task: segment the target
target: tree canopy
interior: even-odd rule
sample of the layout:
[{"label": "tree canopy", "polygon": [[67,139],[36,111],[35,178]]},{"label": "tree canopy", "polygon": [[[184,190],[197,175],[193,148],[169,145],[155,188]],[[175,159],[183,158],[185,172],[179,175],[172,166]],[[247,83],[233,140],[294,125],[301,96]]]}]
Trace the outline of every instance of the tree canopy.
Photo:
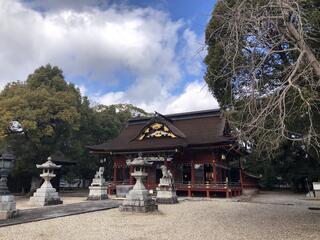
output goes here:
[{"label": "tree canopy", "polygon": [[[85,147],[89,145],[102,143],[118,135],[121,130],[125,125],[128,119],[137,115],[147,115],[145,111],[129,104],[122,104],[106,106],[103,105],[91,106],[87,97],[81,95],[79,90],[72,84],[65,81],[62,71],[57,67],[46,65],[35,70],[35,72],[29,75],[26,81],[19,81],[8,84],[0,93],[0,140],[2,146],[10,140],[14,148],[17,159],[15,163],[14,175],[32,176],[37,173],[34,163],[42,163],[50,155],[56,152],[61,152],[68,158],[78,163],[73,170],[73,175],[83,178],[91,178],[96,169],[97,157],[89,154]],[[22,126],[24,130],[24,134],[20,134],[8,135],[8,126],[10,121],[18,121]]]},{"label": "tree canopy", "polygon": [[265,182],[269,184],[274,181],[276,176],[282,176],[286,182],[296,185],[307,177],[311,180],[315,180],[319,177],[320,127],[320,6],[319,0],[219,0],[215,6],[206,29],[207,54],[205,61],[207,68],[205,79],[210,89],[222,108],[232,128],[232,133],[238,138],[240,145],[250,152],[244,165],[254,172],[263,174]]},{"label": "tree canopy", "polygon": [[206,81],[209,87],[225,112],[233,128],[233,133],[238,136],[240,141],[245,144],[249,142],[257,151],[270,153],[278,149],[286,141],[297,142],[306,146],[309,152],[319,152],[320,146],[319,136],[320,132],[320,66],[319,62],[320,56],[319,48],[320,44],[320,2],[315,0],[219,0],[214,9],[211,18],[206,30],[206,40],[208,51],[205,61],[207,65]]}]

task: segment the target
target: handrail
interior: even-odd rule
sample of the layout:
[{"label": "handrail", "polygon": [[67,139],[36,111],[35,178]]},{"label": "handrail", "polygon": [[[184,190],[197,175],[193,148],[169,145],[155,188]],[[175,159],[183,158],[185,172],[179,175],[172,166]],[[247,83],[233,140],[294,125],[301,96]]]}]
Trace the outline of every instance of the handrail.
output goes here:
[{"label": "handrail", "polygon": [[[212,183],[206,182],[194,183],[188,182],[188,183],[178,181],[180,182],[174,182],[175,187],[178,188],[207,188],[211,189],[218,188],[230,188],[239,187],[242,185],[238,182],[218,182]],[[129,181],[118,181],[114,182],[107,182],[107,185],[111,187],[115,187],[117,185],[130,185]],[[146,187],[151,187],[155,188],[158,184],[154,183],[150,184],[146,183]]]}]

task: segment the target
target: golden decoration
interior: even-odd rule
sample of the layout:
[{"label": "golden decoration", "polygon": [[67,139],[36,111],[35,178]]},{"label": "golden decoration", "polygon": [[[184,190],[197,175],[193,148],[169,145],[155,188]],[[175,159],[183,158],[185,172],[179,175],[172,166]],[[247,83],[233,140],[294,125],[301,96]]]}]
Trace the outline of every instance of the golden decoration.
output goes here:
[{"label": "golden decoration", "polygon": [[164,125],[159,123],[155,123],[150,127],[155,130],[161,129],[160,128]]},{"label": "golden decoration", "polygon": [[159,123],[155,123],[150,126],[151,127],[146,128],[142,134],[138,137],[138,140],[142,140],[146,138],[158,138],[165,137],[176,138],[176,136],[172,133],[168,127],[163,124]]}]

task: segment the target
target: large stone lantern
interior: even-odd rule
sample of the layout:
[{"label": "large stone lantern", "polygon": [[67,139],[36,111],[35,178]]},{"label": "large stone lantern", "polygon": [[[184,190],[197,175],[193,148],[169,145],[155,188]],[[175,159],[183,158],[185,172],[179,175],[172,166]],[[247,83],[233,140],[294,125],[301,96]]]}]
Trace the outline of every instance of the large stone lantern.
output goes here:
[{"label": "large stone lantern", "polygon": [[29,203],[30,205],[41,206],[53,205],[62,204],[62,201],[59,196],[55,188],[54,189],[50,181],[50,180],[55,177],[54,171],[61,168],[61,165],[57,165],[51,161],[51,157],[49,157],[47,162],[44,163],[40,165],[37,164],[36,166],[38,169],[42,169],[43,172],[40,175],[44,180],[43,184],[41,185],[30,199]]},{"label": "large stone lantern", "polygon": [[139,157],[127,162],[127,166],[134,166],[134,171],[131,175],[137,180],[133,188],[126,196],[126,198],[123,203],[120,207],[120,211],[133,212],[147,212],[154,211],[158,209],[158,207],[155,202],[150,196],[148,191],[145,187],[143,183],[143,179],[147,177],[148,174],[146,173],[145,168],[152,165],[152,163],[148,162],[146,158],[139,156]]},{"label": "large stone lantern", "polygon": [[10,172],[13,167],[13,163],[14,159],[15,159],[10,146],[8,146],[4,152],[2,154],[0,158],[0,177],[1,175],[0,184],[0,219],[6,219],[14,217],[17,212],[16,209],[16,203],[13,196],[10,193],[7,186],[7,182],[8,176]]}]

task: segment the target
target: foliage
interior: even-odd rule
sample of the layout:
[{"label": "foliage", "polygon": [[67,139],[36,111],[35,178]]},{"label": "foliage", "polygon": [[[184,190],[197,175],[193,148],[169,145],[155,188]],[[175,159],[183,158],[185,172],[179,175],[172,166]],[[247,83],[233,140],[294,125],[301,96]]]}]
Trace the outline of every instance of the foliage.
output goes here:
[{"label": "foliage", "polygon": [[224,110],[234,130],[233,133],[238,136],[240,141],[245,144],[249,142],[262,154],[275,152],[288,141],[304,144],[309,152],[317,153],[320,148],[319,138],[320,128],[320,66],[319,62],[320,56],[319,48],[320,30],[320,2],[315,0],[254,0],[221,0],[216,5],[206,31],[206,41],[208,48],[208,53],[205,61],[207,65],[206,82]]},{"label": "foliage", "polygon": [[[53,67],[47,65],[39,68],[23,82],[18,81],[8,84],[0,93],[0,145],[4,146],[9,141],[14,147],[16,158],[15,167],[13,176],[30,176],[39,174],[34,164],[44,162],[48,156],[58,151],[64,153],[67,158],[78,163],[72,169],[71,175],[75,175],[81,178],[91,178],[96,170],[98,157],[91,154],[86,150],[86,146],[102,143],[118,135],[121,130],[125,125],[128,119],[139,113],[143,115],[146,114],[143,110],[131,105],[124,104],[107,106],[101,105],[92,107],[87,97],[82,97],[79,90],[72,84],[65,81],[62,71],[57,67]],[[8,123],[14,120],[20,122],[24,129],[24,134],[20,134],[8,135]]]},{"label": "foliage", "polygon": [[272,159],[263,159],[255,154],[248,156],[246,160],[242,165],[250,172],[252,172],[263,175],[261,183],[264,187],[271,188],[280,184],[289,184],[294,190],[301,191],[306,191],[306,178],[310,184],[314,181],[318,181],[320,174],[320,163],[317,159],[306,153],[303,147],[296,145],[296,142],[293,146],[287,142],[287,143],[283,145]]},{"label": "foliage", "polygon": [[320,2],[316,0],[220,0],[216,4],[206,30],[206,42],[208,51],[205,60],[207,67],[205,79],[210,89],[224,111],[233,129],[232,133],[238,138],[239,142],[246,150],[252,152],[247,157],[246,167],[250,171],[264,175],[263,181],[268,185],[272,185],[277,181],[276,177],[281,176],[285,181],[294,185],[306,177],[314,180],[320,176],[319,170],[320,102]]}]

